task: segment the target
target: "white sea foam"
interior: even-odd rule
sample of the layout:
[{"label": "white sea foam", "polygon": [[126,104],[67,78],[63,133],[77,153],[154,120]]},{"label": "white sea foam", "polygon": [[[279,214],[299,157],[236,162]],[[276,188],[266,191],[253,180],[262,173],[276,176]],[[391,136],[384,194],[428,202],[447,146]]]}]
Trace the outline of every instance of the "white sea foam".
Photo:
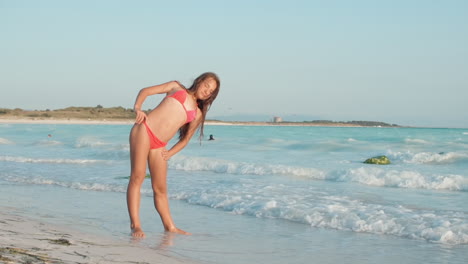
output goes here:
[{"label": "white sea foam", "polygon": [[424,175],[418,172],[405,170],[401,171],[397,170],[389,170],[373,167],[362,167],[354,169],[349,169],[345,174],[341,174],[338,179],[342,181],[349,181],[356,182],[367,185],[383,187],[393,187],[415,189],[451,190],[452,191],[468,191],[468,178],[458,175]]},{"label": "white sea foam", "polygon": [[42,145],[43,146],[52,146],[61,145],[64,143],[59,141],[53,140],[42,140],[37,142],[34,144],[40,146]]},{"label": "white sea foam", "polygon": [[71,182],[67,182],[59,181],[37,177],[7,177],[6,180],[13,182],[41,185],[53,185],[68,188],[81,190],[92,191],[118,192],[126,192],[125,186],[121,185],[117,185],[97,183],[89,183]]},{"label": "white sea foam", "polygon": [[425,140],[421,139],[416,139],[409,138],[405,139],[406,144],[407,143],[420,144],[429,144],[429,142]]},{"label": "white sea foam", "polygon": [[172,198],[184,200],[192,204],[203,205],[232,212],[237,214],[254,216],[260,218],[277,218],[311,225],[317,227],[377,234],[393,235],[407,238],[427,240],[433,242],[449,244],[468,244],[468,226],[466,222],[468,217],[466,213],[439,212],[416,210],[397,205],[382,205],[365,203],[342,196],[326,196],[316,193],[312,190],[298,194],[283,192],[284,186],[278,185],[276,186],[243,186],[239,189],[233,188],[190,191],[181,192],[173,195]]},{"label": "white sea foam", "polygon": [[[400,205],[390,205],[370,204],[344,196],[328,195],[312,190],[300,193],[290,192],[284,192],[285,186],[280,184],[267,186],[249,185],[243,185],[238,187],[226,186],[224,188],[189,190],[175,192],[170,195],[172,199],[184,200],[190,203],[220,209],[241,215],[247,215],[262,218],[268,218],[281,219],[309,225],[316,227],[376,234],[392,235],[407,238],[423,240],[431,242],[456,245],[461,244],[468,244],[468,227],[466,223],[468,216],[465,212],[438,212],[408,208]],[[123,193],[127,190],[124,185],[93,183],[65,182],[48,179],[29,177],[13,177],[7,180],[22,183],[44,185],[53,185],[62,187],[87,191],[98,191]],[[152,190],[143,188],[142,193],[150,195]]]},{"label": "white sea foam", "polygon": [[391,159],[400,160],[406,163],[423,164],[447,164],[461,162],[468,162],[468,153],[464,152],[448,152],[446,153],[442,152],[438,153],[430,152],[421,152],[417,153],[407,152],[395,152],[389,151],[388,155]]},{"label": "white sea foam", "polygon": [[112,163],[112,161],[104,160],[81,159],[59,159],[61,158],[55,159],[33,158],[26,157],[10,156],[0,156],[0,161],[14,162],[21,163],[46,163],[67,164],[85,164],[106,163]]},{"label": "white sea foam", "polygon": [[[377,234],[390,235],[413,239],[424,240],[431,242],[456,245],[468,243],[468,227],[467,222],[468,216],[467,212],[437,211],[406,207],[402,205],[371,203],[338,194],[331,194],[307,185],[295,187],[293,191],[283,184],[270,182],[262,184],[250,181],[244,181],[239,184],[217,184],[215,189],[209,186],[189,185],[171,191],[171,198],[186,201],[191,204],[201,205],[224,210],[235,214],[252,216],[262,218],[280,219],[309,225],[314,227]],[[126,184],[117,184],[86,182],[70,182],[31,176],[26,177],[10,176],[5,180],[21,183],[43,185],[51,185],[86,191],[118,192],[123,194],[126,190]],[[151,189],[142,188],[142,194],[151,195]]]},{"label": "white sea foam", "polygon": [[[468,227],[466,223],[468,216],[465,212],[438,212],[409,208],[399,205],[391,205],[371,204],[345,196],[329,195],[313,190],[297,192],[284,192],[285,186],[281,184],[262,186],[254,184],[246,184],[239,186],[228,185],[218,188],[212,188],[190,189],[173,192],[170,198],[184,200],[190,203],[220,209],[242,215],[248,215],[260,218],[268,218],[281,219],[310,225],[316,227],[367,233],[390,235],[445,244],[468,244]],[[123,193],[127,190],[124,185],[97,183],[69,182],[60,181],[38,177],[10,177],[6,180],[14,182],[43,185],[52,185],[79,190],[90,191],[116,192]],[[141,192],[150,196],[151,190],[143,188]]]},{"label": "white sea foam", "polygon": [[193,171],[210,171],[218,173],[239,174],[244,175],[248,174],[257,175],[283,175],[314,178],[317,179],[324,179],[325,175],[323,171],[317,169],[311,168],[295,167],[283,165],[263,164],[259,164],[243,162],[238,162],[195,157],[191,157],[177,156],[172,159],[169,164],[169,168],[178,170]]},{"label": "white sea foam", "polygon": [[119,144],[115,146],[115,150],[123,151],[128,152],[130,151],[130,147],[129,143],[125,143],[127,144]]},{"label": "white sea foam", "polygon": [[75,144],[75,147],[80,148],[85,148],[87,147],[92,148],[105,146],[110,144],[110,143],[103,141],[95,137],[91,136],[83,136],[79,138],[78,138]]},{"label": "white sea foam", "polygon": [[13,144],[15,143],[9,140],[4,138],[0,138],[0,144],[6,144],[4,145],[9,144]]},{"label": "white sea foam", "polygon": [[464,153],[451,152],[445,153],[439,153],[421,152],[423,153],[418,153],[414,155],[414,157],[408,162],[413,163],[432,163],[436,164],[447,163],[452,163],[460,161],[468,161],[468,154]]},{"label": "white sea foam", "polygon": [[366,166],[348,169],[326,171],[313,168],[297,167],[282,165],[260,164],[241,162],[226,161],[195,157],[184,157],[175,157],[169,164],[169,168],[177,170],[192,171],[209,171],[217,173],[222,173],[242,175],[281,175],[317,180],[322,180],[342,182],[354,182],[365,185],[383,187],[418,189],[449,190],[452,191],[468,191],[468,178],[461,175],[453,174],[422,174],[416,171],[391,169],[372,166]]}]

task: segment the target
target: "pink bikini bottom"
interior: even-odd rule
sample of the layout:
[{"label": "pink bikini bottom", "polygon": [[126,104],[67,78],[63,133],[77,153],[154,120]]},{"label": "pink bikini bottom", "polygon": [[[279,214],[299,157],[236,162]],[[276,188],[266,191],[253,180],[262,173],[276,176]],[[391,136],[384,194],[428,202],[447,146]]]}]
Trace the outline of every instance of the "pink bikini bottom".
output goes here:
[{"label": "pink bikini bottom", "polygon": [[150,143],[150,149],[155,149],[159,148],[164,147],[167,145],[167,142],[164,142],[157,138],[151,130],[146,121],[146,119],[143,124],[145,125],[147,133],[149,137]]}]

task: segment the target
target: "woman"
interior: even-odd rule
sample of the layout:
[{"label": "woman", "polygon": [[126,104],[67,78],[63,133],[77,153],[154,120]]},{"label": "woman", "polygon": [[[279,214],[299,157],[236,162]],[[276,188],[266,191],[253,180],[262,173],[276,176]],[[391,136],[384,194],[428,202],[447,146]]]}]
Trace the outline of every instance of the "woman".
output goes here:
[{"label": "woman", "polygon": [[[183,234],[189,234],[175,226],[170,213],[167,192],[167,160],[185,147],[195,132],[200,126],[200,138],[203,138],[203,129],[205,117],[220,88],[220,81],[216,74],[210,72],[202,74],[197,78],[188,90],[178,82],[174,81],[142,89],[137,96],[134,107],[136,115],[136,121],[130,133],[130,144],[131,174],[127,192],[127,204],[131,223],[132,237],[144,237],[145,235],[142,229],[139,216],[140,200],[140,189],[146,175],[146,166],[147,162],[150,170],[155,207],[161,218],[165,231]],[[146,115],[140,108],[147,96],[162,93],[167,94],[157,107]],[[175,135],[179,130],[179,140],[169,151],[165,147],[168,141]]]}]

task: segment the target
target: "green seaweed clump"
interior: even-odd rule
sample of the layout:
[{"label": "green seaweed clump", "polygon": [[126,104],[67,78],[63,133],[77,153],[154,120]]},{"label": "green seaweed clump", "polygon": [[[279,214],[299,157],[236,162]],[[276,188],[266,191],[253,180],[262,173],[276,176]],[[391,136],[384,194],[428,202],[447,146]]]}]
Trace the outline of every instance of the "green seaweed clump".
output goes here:
[{"label": "green seaweed clump", "polygon": [[377,156],[365,160],[364,163],[369,164],[386,165],[391,164],[391,162],[388,157],[384,156]]}]

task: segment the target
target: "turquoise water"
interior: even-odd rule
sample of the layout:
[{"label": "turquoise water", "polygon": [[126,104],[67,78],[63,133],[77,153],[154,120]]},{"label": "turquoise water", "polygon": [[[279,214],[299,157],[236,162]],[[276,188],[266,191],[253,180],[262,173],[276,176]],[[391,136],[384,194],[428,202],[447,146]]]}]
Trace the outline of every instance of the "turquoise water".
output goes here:
[{"label": "turquoise water", "polygon": [[[152,203],[150,179],[145,180],[142,190],[142,222],[149,238],[139,242],[144,246],[162,249],[171,254],[197,260],[204,263],[308,263],[312,260],[322,263],[336,263],[344,260],[348,263],[466,263],[468,254],[468,129],[390,128],[293,127],[271,126],[205,126],[205,135],[213,134],[216,140],[199,142],[194,138],[186,149],[170,160],[168,182],[172,214],[178,226],[195,234],[189,237],[165,235]],[[119,239],[128,239],[129,225],[125,201],[125,192],[129,174],[128,141],[129,125],[72,125],[0,124],[0,196],[3,206],[17,207],[32,215],[114,236]],[[362,163],[366,158],[385,154],[392,161],[391,165],[370,165]]]}]

